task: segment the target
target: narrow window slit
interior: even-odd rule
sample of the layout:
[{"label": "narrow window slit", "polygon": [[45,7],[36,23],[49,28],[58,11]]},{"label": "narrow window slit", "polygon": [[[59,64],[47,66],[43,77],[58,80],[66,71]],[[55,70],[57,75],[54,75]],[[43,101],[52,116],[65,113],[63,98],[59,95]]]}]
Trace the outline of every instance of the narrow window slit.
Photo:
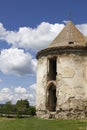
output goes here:
[{"label": "narrow window slit", "polygon": [[55,57],[50,59],[49,60],[49,70],[48,79],[51,80],[56,80],[56,73],[57,75],[56,68],[56,58]]}]

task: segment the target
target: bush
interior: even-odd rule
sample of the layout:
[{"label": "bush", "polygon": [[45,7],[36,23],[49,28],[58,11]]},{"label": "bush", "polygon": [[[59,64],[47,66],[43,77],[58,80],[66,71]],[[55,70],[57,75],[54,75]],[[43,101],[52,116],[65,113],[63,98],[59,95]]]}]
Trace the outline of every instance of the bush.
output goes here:
[{"label": "bush", "polygon": [[34,106],[30,106],[28,109],[28,110],[27,114],[30,115],[34,116],[35,114],[36,116],[36,108]]}]

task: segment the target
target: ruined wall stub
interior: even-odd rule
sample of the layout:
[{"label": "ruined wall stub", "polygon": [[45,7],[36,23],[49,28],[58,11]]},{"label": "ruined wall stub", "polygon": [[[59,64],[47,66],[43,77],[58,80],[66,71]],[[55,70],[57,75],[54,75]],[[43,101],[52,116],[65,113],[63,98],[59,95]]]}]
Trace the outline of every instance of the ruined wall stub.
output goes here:
[{"label": "ruined wall stub", "polygon": [[40,109],[42,111],[46,110],[46,104],[45,106],[46,102],[46,90],[47,76],[47,58],[45,57],[41,57],[43,58],[39,59],[38,63],[37,74],[37,86],[36,95],[38,95],[36,99],[37,104],[37,108],[40,112]]}]

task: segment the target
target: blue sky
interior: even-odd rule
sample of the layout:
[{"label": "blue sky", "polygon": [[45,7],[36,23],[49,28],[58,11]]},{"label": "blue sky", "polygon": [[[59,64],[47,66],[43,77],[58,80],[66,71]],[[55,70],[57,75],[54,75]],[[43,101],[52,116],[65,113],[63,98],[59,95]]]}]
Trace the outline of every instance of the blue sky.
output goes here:
[{"label": "blue sky", "polygon": [[[35,97],[36,82],[36,71],[37,61],[35,57],[36,53],[40,50],[46,48],[49,44],[52,41],[65,25],[65,21],[72,20],[74,23],[82,33],[86,36],[87,36],[87,18],[86,14],[87,10],[87,0],[0,0],[0,103],[4,103],[9,100],[10,100],[14,103],[19,99],[23,99],[27,98],[31,104],[35,104],[36,95]],[[68,15],[71,14],[71,16]]]}]

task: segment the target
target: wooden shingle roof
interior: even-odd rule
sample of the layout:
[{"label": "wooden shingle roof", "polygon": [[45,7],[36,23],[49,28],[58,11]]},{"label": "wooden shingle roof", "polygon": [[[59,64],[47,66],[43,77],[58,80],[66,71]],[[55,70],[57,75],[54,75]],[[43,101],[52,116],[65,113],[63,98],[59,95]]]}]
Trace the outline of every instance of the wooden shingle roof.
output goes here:
[{"label": "wooden shingle roof", "polygon": [[67,25],[66,25],[60,33],[51,43],[48,47],[49,48],[57,47],[64,46],[85,46],[86,44],[85,36],[78,30],[72,22],[73,21],[68,21]]}]

